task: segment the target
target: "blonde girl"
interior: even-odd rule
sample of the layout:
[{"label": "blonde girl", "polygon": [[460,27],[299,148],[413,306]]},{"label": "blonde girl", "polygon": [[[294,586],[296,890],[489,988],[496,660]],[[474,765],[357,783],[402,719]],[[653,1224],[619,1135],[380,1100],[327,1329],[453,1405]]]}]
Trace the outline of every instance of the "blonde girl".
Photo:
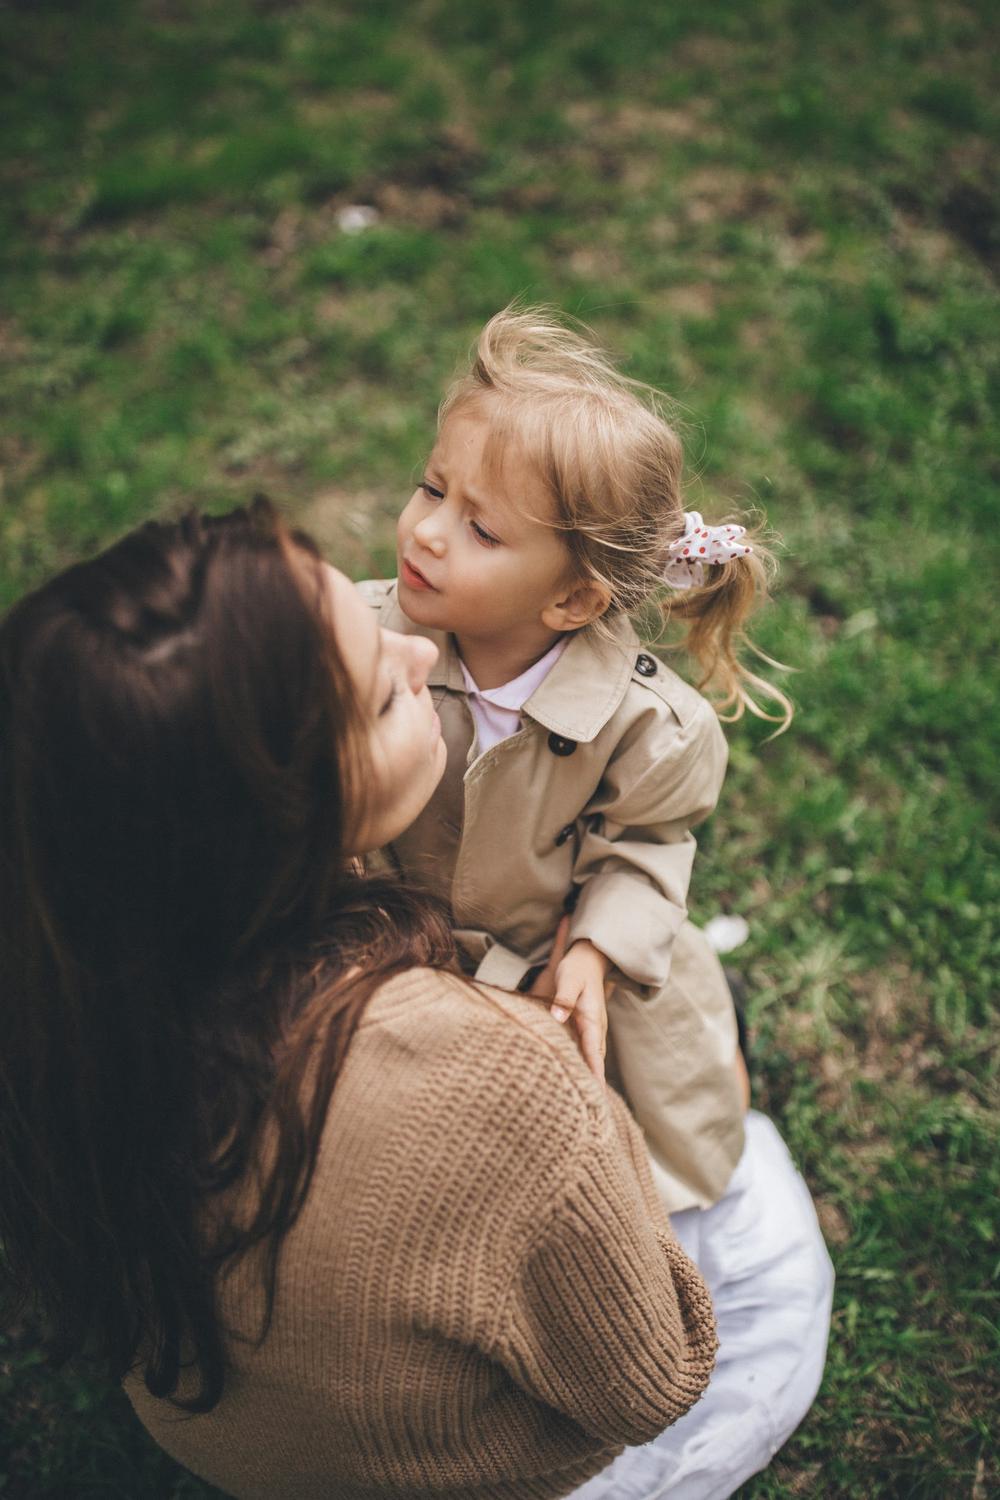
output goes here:
[{"label": "blonde girl", "polygon": [[[448,751],[446,774],[427,808],[383,855],[403,878],[430,888],[447,902],[466,971],[491,984],[528,989],[541,965],[554,977],[553,1016],[576,1025],[584,1057],[598,1075],[606,1067],[644,1131],[668,1210],[707,1206],[719,1199],[742,1152],[745,1099],[732,1001],[718,961],[685,913],[696,827],[716,806],[727,752],[718,717],[771,716],[756,700],[767,694],[787,718],[787,700],[742,665],[739,652],[746,620],[765,595],[770,561],[759,540],[733,519],[712,527],[684,507],[681,490],[682,447],[654,392],[624,377],[590,339],[541,309],[509,308],[491,319],[478,339],[469,369],[455,381],[441,405],[438,438],[420,483],[398,522],[398,580],[359,586],[386,628],[429,636],[440,650],[429,680]],[[633,622],[651,615],[659,628],[677,620],[713,705],[645,648]]]}]

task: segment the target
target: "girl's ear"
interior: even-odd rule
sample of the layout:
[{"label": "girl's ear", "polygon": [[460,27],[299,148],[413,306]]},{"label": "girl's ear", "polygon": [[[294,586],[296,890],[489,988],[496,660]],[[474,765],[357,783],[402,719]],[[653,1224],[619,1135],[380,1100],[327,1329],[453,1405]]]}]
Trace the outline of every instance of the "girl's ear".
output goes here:
[{"label": "girl's ear", "polygon": [[543,609],[541,616],[542,623],[549,629],[562,632],[580,629],[606,613],[611,601],[610,591],[603,585],[593,580],[575,583],[563,598],[548,605]]}]

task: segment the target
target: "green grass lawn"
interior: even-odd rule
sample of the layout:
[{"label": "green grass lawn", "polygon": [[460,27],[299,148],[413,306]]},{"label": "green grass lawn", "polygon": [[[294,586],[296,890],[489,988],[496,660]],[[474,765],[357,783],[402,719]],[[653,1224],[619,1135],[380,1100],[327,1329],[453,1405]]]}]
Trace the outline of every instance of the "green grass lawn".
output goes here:
[{"label": "green grass lawn", "polygon": [[[753,722],[731,730],[731,771],[721,807],[703,835],[693,914],[744,913],[752,938],[735,956],[751,988],[759,1105],[774,1113],[810,1181],[839,1271],[829,1369],[814,1412],[745,1498],[1000,1495],[997,1447],[998,1100],[994,1000],[997,959],[997,533],[1000,204],[995,7],[986,0],[757,0],[581,0],[283,3],[279,0],[113,0],[0,5],[0,401],[0,608],[52,570],[144,519],[193,503],[222,509],[262,488],[287,505],[354,574],[392,568],[392,522],[430,440],[440,387],[483,320],[519,292],[586,318],[638,376],[669,390],[685,414],[692,504],[711,518],[733,506],[762,506],[784,541],[781,591],[757,638],[796,671],[783,680],[798,706],[791,732],[771,743]],[[152,1448],[117,1394],[86,1372],[53,1372],[26,1329],[0,1334],[0,1493],[5,1496],[209,1496]],[[339,213],[360,203],[378,211],[369,229],[345,234]]]}]

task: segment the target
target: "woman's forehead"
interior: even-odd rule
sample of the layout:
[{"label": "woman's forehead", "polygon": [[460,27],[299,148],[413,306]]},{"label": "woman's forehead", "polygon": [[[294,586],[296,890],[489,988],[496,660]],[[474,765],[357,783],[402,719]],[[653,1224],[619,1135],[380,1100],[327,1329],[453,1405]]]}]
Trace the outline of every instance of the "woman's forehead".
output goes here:
[{"label": "woman's forehead", "polygon": [[344,662],[356,686],[364,692],[370,692],[381,652],[381,636],[375,612],[363,602],[355,587],[343,573],[329,564],[324,564],[330,595],[334,633]]}]

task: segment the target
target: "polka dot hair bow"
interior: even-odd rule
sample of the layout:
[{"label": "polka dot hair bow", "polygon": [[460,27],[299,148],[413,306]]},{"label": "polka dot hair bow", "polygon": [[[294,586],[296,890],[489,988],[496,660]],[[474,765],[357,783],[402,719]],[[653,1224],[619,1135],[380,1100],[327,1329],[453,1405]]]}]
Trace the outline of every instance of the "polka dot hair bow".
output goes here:
[{"label": "polka dot hair bow", "polygon": [[751,554],[752,548],[742,540],[746,528],[736,524],[717,526],[706,525],[698,512],[684,512],[685,530],[682,536],[669,545],[667,562],[662,575],[664,582],[675,589],[687,589],[701,586],[705,580],[704,565],[719,565],[736,557]]}]

